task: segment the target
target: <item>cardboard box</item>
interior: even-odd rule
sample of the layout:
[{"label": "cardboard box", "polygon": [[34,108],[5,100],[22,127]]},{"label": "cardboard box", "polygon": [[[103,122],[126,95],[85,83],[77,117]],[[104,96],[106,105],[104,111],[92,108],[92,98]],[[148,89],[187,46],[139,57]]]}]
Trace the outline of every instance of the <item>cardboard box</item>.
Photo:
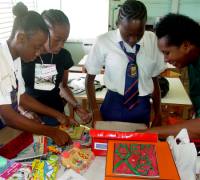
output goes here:
[{"label": "cardboard box", "polygon": [[[108,149],[106,161],[105,180],[125,180],[150,179],[175,180],[179,180],[180,178],[175,164],[170,150],[169,147],[168,143],[164,142],[153,142],[133,141],[123,141],[109,140],[108,143]],[[126,174],[114,173],[114,161],[115,145],[119,143],[126,144],[149,144],[154,145],[157,159],[157,164],[159,176],[155,177],[143,176]]]},{"label": "cardboard box", "polygon": [[142,141],[157,142],[158,140],[158,135],[154,133],[145,133],[127,132],[121,132],[117,131],[101,130],[91,129],[90,131],[90,135],[92,138],[92,145],[91,145],[93,153],[97,156],[106,156],[107,152],[107,146],[108,140],[129,140],[134,141],[132,140],[138,141]]}]

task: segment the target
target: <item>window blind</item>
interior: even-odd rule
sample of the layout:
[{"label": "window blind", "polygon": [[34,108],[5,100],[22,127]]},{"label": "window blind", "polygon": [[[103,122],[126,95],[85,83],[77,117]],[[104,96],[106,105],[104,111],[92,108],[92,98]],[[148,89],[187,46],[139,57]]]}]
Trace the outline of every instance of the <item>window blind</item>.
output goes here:
[{"label": "window blind", "polygon": [[12,13],[12,8],[16,3],[20,1],[22,2],[27,6],[29,10],[35,10],[36,8],[36,1],[34,0],[4,0],[0,0],[0,40],[4,40],[8,38],[11,32],[13,24],[14,17]]}]

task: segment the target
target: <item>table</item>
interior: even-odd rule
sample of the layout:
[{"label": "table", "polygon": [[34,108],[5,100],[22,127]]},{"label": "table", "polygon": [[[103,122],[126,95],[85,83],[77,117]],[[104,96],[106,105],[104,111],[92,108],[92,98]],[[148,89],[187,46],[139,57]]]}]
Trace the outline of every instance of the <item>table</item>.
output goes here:
[{"label": "table", "polygon": [[[161,103],[164,104],[176,105],[185,106],[191,106],[192,104],[192,103],[181,81],[179,78],[167,78],[167,79],[169,82],[169,91],[168,93],[165,97],[161,99]],[[99,100],[103,101],[107,91],[108,90],[104,88],[102,91],[98,91],[96,92],[96,96],[97,100]],[[69,80],[81,77],[86,77],[86,73],[69,73]],[[99,82],[103,85],[104,85],[103,76],[103,74],[100,74],[96,76],[95,80],[101,81]],[[79,99],[87,99],[87,97],[86,93],[84,94],[78,95],[74,95]]]},{"label": "table", "polygon": [[[177,108],[178,107],[184,118],[190,118],[191,114],[190,116],[189,109],[193,108],[192,107],[192,103],[181,81],[179,78],[167,78],[167,79],[169,82],[169,91],[167,95],[163,98],[161,100],[161,105],[164,107],[169,106],[173,108]],[[96,100],[101,103],[102,103],[106,94],[107,90],[105,87],[103,90],[99,91],[96,92]],[[80,95],[78,94],[75,95],[76,98],[82,100],[83,106],[86,107],[87,107],[87,97],[86,93]],[[69,76],[69,80],[72,79],[86,76],[86,73],[71,73],[70,71]],[[100,81],[101,84],[104,85],[103,74],[98,74],[100,75],[96,75],[95,79],[99,81]]]},{"label": "table", "polygon": [[[96,99],[102,102],[106,94],[107,90],[105,87],[103,90],[99,91],[96,92]],[[68,80],[69,78],[69,80],[74,79],[81,77],[86,77],[86,73],[77,73],[69,72]],[[87,96],[85,92],[84,94],[76,94],[75,97],[82,100],[87,100]],[[103,76],[103,74],[100,74],[96,76],[95,79],[96,80],[97,80],[102,84],[100,85],[104,85]]]},{"label": "table", "polygon": [[[87,180],[104,180],[105,176],[105,169],[106,161],[106,157],[102,156],[96,156],[94,160],[88,169],[83,175],[83,177]],[[62,168],[58,171],[57,178],[59,178],[64,172],[64,167],[60,167]]]},{"label": "table", "polygon": [[69,69],[69,73],[70,72],[82,73],[83,71],[83,66],[79,65],[75,65],[77,66],[73,66]]}]

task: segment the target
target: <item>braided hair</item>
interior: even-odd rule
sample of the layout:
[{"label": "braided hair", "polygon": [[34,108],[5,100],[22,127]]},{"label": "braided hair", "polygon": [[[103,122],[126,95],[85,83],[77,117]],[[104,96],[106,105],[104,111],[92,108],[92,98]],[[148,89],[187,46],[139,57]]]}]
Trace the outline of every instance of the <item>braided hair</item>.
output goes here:
[{"label": "braided hair", "polygon": [[146,22],[147,18],[147,11],[145,6],[142,2],[135,0],[127,0],[127,2],[126,0],[122,6],[121,6],[118,14],[118,18],[116,24],[118,25],[122,20],[126,20],[129,21],[135,19],[141,20],[145,20]]},{"label": "braided hair", "polygon": [[46,34],[50,33],[49,32],[48,28],[45,22],[40,14],[34,11],[28,11],[28,9],[21,1],[14,6],[12,10],[14,15],[16,16],[13,26],[10,38],[13,39],[17,31],[23,31],[29,36],[33,35],[36,31],[42,31]]},{"label": "braided hair", "polygon": [[199,47],[200,47],[200,25],[192,19],[186,16],[179,14],[175,14],[171,13],[161,18],[161,19],[156,25],[155,29],[157,37],[159,39],[166,36],[168,41],[169,46],[170,45],[173,45],[180,46],[183,42],[187,40],[188,41]]},{"label": "braided hair", "polygon": [[43,18],[46,22],[49,27],[52,27],[59,24],[65,24],[69,26],[70,24],[68,18],[62,11],[54,9],[49,9],[51,10],[46,10],[41,13],[43,14],[41,14]]}]

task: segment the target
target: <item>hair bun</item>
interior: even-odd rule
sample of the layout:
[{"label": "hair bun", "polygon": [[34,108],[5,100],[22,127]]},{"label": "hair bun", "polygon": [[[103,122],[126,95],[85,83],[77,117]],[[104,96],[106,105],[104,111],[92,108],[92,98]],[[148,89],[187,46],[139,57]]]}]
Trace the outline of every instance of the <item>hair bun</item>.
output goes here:
[{"label": "hair bun", "polygon": [[28,8],[25,6],[27,5],[25,5],[21,2],[17,3],[12,9],[13,13],[16,17],[20,17],[25,16],[28,12]]}]

